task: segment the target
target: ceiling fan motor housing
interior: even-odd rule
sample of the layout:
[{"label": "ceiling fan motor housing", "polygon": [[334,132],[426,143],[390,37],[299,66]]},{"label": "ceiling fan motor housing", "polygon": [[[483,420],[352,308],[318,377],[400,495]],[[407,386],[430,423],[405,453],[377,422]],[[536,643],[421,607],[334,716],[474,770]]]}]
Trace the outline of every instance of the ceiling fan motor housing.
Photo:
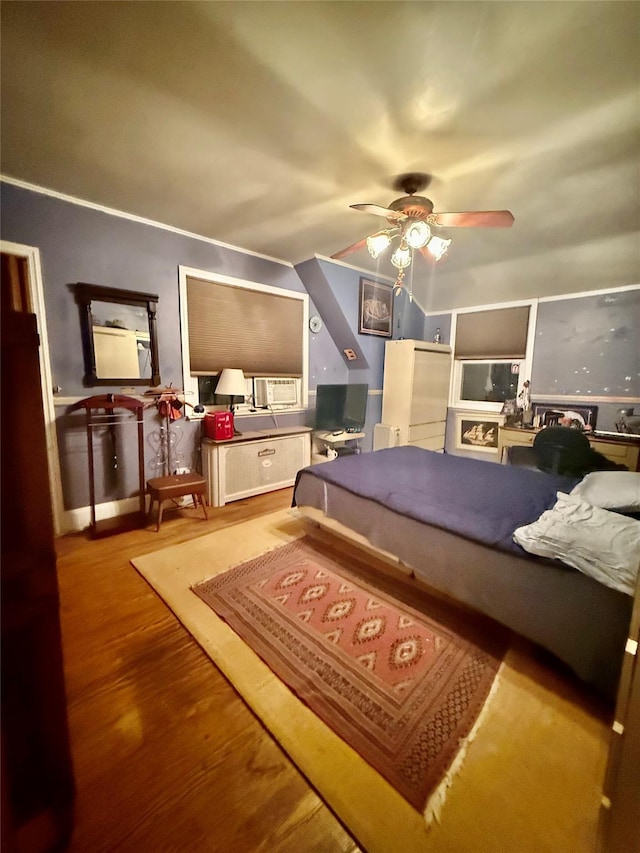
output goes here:
[{"label": "ceiling fan motor housing", "polygon": [[400,212],[408,216],[416,219],[425,220],[433,211],[433,203],[429,198],[418,196],[406,196],[395,200],[389,205],[389,209]]}]

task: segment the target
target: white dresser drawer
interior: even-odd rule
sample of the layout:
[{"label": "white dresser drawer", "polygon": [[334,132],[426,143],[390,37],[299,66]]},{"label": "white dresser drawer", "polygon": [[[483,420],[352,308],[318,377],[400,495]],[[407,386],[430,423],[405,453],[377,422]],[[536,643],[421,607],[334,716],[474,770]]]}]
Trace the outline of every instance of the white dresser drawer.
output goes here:
[{"label": "white dresser drawer", "polygon": [[444,440],[446,425],[446,420],[437,421],[410,425],[409,430],[408,440],[410,444],[416,443],[435,438],[440,437]]},{"label": "white dresser drawer", "polygon": [[409,442],[409,446],[416,446],[425,449],[435,451],[443,451],[445,440],[443,435],[422,439],[418,441],[413,441]]}]

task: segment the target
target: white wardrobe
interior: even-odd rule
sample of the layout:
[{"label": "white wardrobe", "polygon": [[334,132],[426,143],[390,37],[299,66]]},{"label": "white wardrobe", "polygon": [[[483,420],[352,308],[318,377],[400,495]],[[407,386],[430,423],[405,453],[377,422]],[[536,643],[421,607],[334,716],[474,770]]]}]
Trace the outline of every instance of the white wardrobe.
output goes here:
[{"label": "white wardrobe", "polygon": [[388,446],[409,444],[431,450],[444,450],[445,432],[451,368],[451,348],[447,345],[415,340],[393,340],[385,343],[383,386],[382,423],[374,429],[374,450]]}]

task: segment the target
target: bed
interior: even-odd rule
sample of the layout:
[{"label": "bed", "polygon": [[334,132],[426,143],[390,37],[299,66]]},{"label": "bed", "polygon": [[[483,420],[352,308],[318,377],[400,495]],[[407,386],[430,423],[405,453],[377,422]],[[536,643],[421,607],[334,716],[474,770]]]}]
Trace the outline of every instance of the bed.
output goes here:
[{"label": "bed", "polygon": [[632,596],[606,585],[561,562],[530,554],[513,540],[514,530],[533,523],[556,503],[558,493],[570,493],[579,480],[519,467],[508,466],[406,446],[343,457],[299,471],[294,489],[293,505],[314,521],[330,518],[374,548],[394,557],[402,569],[436,591],[489,616],[553,653],[582,679],[610,701],[615,698],[633,602]]}]

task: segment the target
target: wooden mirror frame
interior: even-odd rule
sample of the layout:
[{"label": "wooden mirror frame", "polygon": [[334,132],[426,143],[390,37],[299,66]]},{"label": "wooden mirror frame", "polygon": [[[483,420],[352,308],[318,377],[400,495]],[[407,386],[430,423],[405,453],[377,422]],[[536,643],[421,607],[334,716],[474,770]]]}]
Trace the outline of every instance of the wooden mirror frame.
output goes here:
[{"label": "wooden mirror frame", "polygon": [[[83,283],[77,283],[74,287],[75,295],[81,311],[81,321],[85,367],[84,384],[88,386],[105,386],[122,385],[126,386],[143,385],[156,386],[160,384],[160,376],[156,319],[158,295]],[[93,320],[91,306],[95,301],[104,302],[111,302],[124,305],[145,308],[147,313],[150,340],[151,376],[138,378],[118,377],[97,377],[96,356],[93,334]]]}]

